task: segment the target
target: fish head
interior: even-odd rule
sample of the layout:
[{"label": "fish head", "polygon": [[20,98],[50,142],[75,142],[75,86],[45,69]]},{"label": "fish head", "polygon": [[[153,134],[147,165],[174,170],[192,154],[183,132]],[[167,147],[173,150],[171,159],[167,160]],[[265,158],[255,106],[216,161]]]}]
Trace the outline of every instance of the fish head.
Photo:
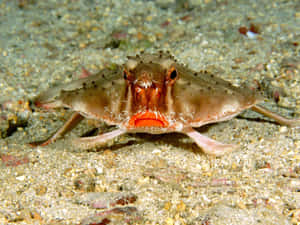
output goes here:
[{"label": "fish head", "polygon": [[124,78],[128,87],[128,92],[130,92],[130,98],[127,100],[131,101],[131,117],[127,126],[131,128],[164,127],[169,127],[170,123],[169,118],[166,116],[168,101],[166,97],[168,91],[174,84],[177,78],[177,72],[175,68],[169,65],[166,67],[160,62],[151,61],[139,62],[135,60],[129,60],[125,65],[123,73]]}]

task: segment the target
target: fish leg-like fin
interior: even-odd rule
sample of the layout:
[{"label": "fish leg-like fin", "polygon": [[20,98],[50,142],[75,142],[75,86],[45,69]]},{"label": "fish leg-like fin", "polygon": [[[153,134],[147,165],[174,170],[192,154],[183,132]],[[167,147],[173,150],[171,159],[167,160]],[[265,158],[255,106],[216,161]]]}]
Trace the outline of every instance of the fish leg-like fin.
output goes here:
[{"label": "fish leg-like fin", "polygon": [[72,130],[84,117],[80,114],[77,112],[76,112],[72,114],[72,115],[67,121],[55,134],[45,141],[35,142],[29,144],[33,147],[40,146],[45,146],[56,141],[59,138],[63,136],[68,132]]},{"label": "fish leg-like fin", "polygon": [[98,146],[100,146],[106,143],[110,140],[127,132],[125,131],[127,130],[120,129],[116,129],[116,130],[96,136],[90,137],[78,138],[73,141],[74,146],[78,146],[80,148],[85,149],[89,149],[94,148]]},{"label": "fish leg-like fin", "polygon": [[265,116],[275,120],[278,123],[282,125],[284,125],[292,127],[300,127],[300,119],[292,119],[286,118],[267,109],[261,106],[255,105],[256,106],[252,106],[251,109],[252,110]]},{"label": "fish leg-like fin", "polygon": [[189,128],[182,133],[184,133],[188,136],[191,137],[202,150],[203,152],[207,154],[216,156],[220,156],[232,151],[237,148],[237,145],[228,144],[224,144],[216,141],[205,136],[201,134],[192,128]]}]

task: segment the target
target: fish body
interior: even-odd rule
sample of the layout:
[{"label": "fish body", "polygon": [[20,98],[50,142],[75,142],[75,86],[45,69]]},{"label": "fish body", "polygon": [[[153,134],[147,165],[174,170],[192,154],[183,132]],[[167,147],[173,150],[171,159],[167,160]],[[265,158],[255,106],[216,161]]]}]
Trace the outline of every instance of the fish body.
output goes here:
[{"label": "fish body", "polygon": [[[113,69],[105,69],[96,74],[53,88],[37,97],[35,104],[47,108],[53,108],[62,107],[69,108],[76,112],[74,116],[77,120],[82,117],[103,121],[110,125],[116,125],[117,131],[95,137],[79,139],[84,146],[89,148],[105,142],[110,139],[127,132],[135,133],[140,132],[155,134],[174,132],[184,133],[193,138],[200,147],[207,153],[215,155],[220,155],[233,149],[234,145],[220,143],[202,135],[192,128],[200,127],[206,124],[228,120],[249,108],[277,120],[268,110],[264,113],[258,110],[264,108],[255,105],[264,100],[261,95],[247,87],[237,87],[213,74],[206,71],[196,72],[181,64],[169,53],[161,51],[153,54],[145,53],[129,57],[126,63]],[[56,135],[45,142],[47,144],[57,139],[61,134],[59,130]],[[68,126],[62,129],[64,134],[70,127]],[[75,125],[70,119],[71,127]],[[279,116],[279,119],[286,119]]]}]

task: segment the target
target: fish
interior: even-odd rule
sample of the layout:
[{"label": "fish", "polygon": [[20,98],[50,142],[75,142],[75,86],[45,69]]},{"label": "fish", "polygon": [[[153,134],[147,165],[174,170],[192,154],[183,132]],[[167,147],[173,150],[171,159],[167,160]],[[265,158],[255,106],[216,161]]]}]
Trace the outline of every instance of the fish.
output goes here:
[{"label": "fish", "polygon": [[85,149],[96,148],[125,133],[149,133],[154,135],[173,132],[182,133],[193,139],[203,152],[210,155],[220,156],[236,149],[237,145],[218,142],[202,134],[195,129],[205,125],[229,120],[246,110],[249,109],[272,119],[279,124],[292,127],[300,126],[300,119],[287,118],[273,112],[260,105],[264,100],[263,95],[247,86],[234,86],[229,82],[220,78],[213,73],[206,71],[195,72],[177,61],[169,52],[159,51],[155,53],[142,52],[134,56],[128,56],[126,62],[122,65],[118,65],[113,68],[106,68],[93,75],[89,74],[80,79],[54,87],[39,95],[34,101],[36,106],[46,109],[65,108],[75,111],[64,125],[52,136],[36,145],[47,145],[62,137],[71,130],[84,118],[102,121],[109,125],[116,126],[115,130],[95,136],[77,138],[72,142],[78,147]]}]

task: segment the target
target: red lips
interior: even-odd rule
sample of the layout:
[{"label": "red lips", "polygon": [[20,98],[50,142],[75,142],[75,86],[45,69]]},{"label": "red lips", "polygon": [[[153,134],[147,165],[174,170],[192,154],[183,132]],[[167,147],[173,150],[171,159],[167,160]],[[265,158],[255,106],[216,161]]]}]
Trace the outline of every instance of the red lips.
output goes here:
[{"label": "red lips", "polygon": [[150,111],[146,111],[133,115],[131,118],[129,122],[129,126],[132,127],[166,127],[169,125],[167,121],[163,116],[158,113],[155,113]]}]

